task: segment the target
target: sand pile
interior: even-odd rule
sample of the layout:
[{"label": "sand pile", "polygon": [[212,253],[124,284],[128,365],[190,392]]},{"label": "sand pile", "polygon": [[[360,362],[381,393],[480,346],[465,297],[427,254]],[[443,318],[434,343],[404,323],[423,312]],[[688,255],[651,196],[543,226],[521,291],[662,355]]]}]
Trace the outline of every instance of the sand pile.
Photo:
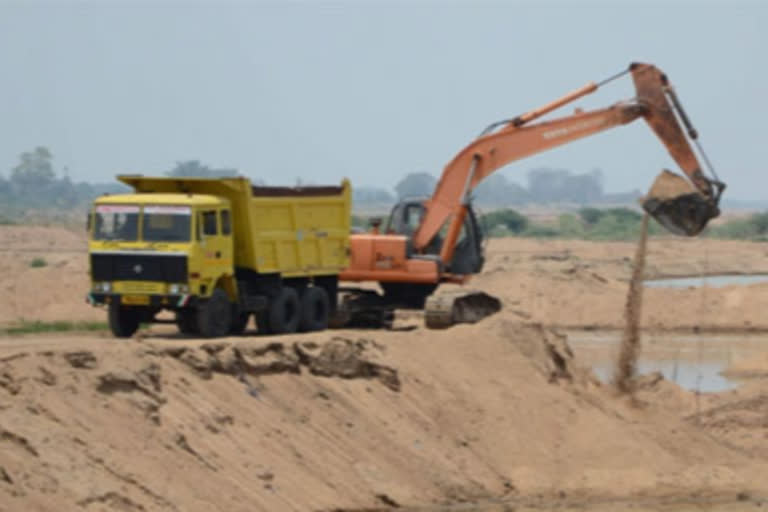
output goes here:
[{"label": "sand pile", "polygon": [[640,494],[665,495],[703,491],[731,496],[764,485],[765,463],[724,445],[666,409],[634,409],[618,400],[575,362],[565,338],[536,325],[523,325],[504,312],[480,324],[444,331],[327,333],[256,340],[225,340],[215,343],[159,339],[119,343],[112,340],[57,337],[0,346],[0,510],[149,510],[220,511],[331,510],[526,499],[562,500],[564,496],[585,500]]}]

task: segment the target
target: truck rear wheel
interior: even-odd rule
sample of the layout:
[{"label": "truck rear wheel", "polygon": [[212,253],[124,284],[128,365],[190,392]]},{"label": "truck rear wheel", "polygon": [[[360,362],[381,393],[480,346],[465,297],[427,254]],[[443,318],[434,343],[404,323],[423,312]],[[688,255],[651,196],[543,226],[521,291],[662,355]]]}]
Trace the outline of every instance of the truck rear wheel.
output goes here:
[{"label": "truck rear wheel", "polygon": [[295,289],[288,287],[282,287],[279,292],[270,305],[269,310],[268,328],[270,332],[277,334],[291,333],[296,332],[300,319],[300,304],[298,294]]},{"label": "truck rear wheel", "polygon": [[327,329],[329,320],[330,306],[327,292],[322,287],[314,286],[305,288],[301,296],[300,305],[300,313],[299,330],[306,332],[313,331],[321,331]]},{"label": "truck rear wheel", "polygon": [[263,310],[254,314],[254,316],[258,333],[264,335],[270,333],[269,320],[269,310]]},{"label": "truck rear wheel", "polygon": [[229,334],[232,320],[232,307],[228,296],[224,290],[220,288],[216,288],[209,299],[199,305],[197,312],[197,324],[200,334],[204,337],[221,337]]},{"label": "truck rear wheel", "polygon": [[129,338],[138,330],[140,322],[140,315],[139,311],[129,308],[120,306],[118,303],[110,303],[108,313],[108,321],[110,329],[114,336],[118,338]]},{"label": "truck rear wheel", "polygon": [[199,328],[198,328],[196,311],[193,309],[188,308],[184,309],[176,310],[176,324],[180,333],[187,335],[195,335],[199,334]]}]

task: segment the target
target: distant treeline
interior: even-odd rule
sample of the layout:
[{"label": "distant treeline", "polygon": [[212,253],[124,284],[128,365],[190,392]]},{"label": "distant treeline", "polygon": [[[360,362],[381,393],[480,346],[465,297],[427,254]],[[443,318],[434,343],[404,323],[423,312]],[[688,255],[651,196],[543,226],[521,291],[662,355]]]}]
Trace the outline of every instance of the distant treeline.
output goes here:
[{"label": "distant treeline", "polygon": [[[492,175],[474,191],[475,202],[481,209],[494,210],[482,217],[482,222],[489,236],[519,236],[605,240],[625,240],[637,237],[641,218],[639,211],[628,208],[607,208],[583,207],[574,213],[564,213],[551,222],[536,222],[509,207],[536,204],[569,204],[573,205],[632,204],[641,193],[634,191],[623,194],[606,194],[603,189],[602,173],[597,170],[581,175],[565,170],[538,168],[527,173],[527,187],[511,182],[501,175]],[[71,181],[66,169],[58,173],[54,170],[52,154],[46,147],[38,147],[20,155],[18,164],[5,176],[0,173],[0,224],[34,221],[81,221],[86,206],[96,197],[103,194],[127,192],[129,188],[113,180],[108,183],[95,184]],[[431,195],[438,181],[428,172],[409,173],[397,183],[393,191],[374,187],[353,187],[355,206],[359,209],[368,205],[387,208],[399,198]],[[768,212],[712,225],[706,233],[712,237],[740,239],[768,240]],[[213,168],[195,160],[177,162],[173,168],[163,173],[168,176],[209,177],[238,176],[238,170],[229,168]],[[357,216],[352,220],[357,227],[366,227],[369,218]],[[664,233],[663,228],[651,222],[651,234]]]},{"label": "distant treeline", "polygon": [[[66,168],[58,173],[54,170],[52,153],[45,147],[41,146],[20,155],[18,164],[12,168],[6,177],[0,174],[0,225],[19,222],[78,222],[82,220],[84,211],[94,198],[104,194],[125,193],[131,189],[113,179],[107,183],[72,182]],[[237,176],[237,171],[233,169],[215,169],[194,161],[177,162],[174,168],[163,174],[170,176],[211,177]]]},{"label": "distant treeline", "polygon": [[[603,208],[583,207],[572,213],[564,213],[551,220],[543,221],[535,220],[513,209],[500,209],[480,216],[479,220],[485,234],[490,238],[513,237],[593,240],[600,241],[625,241],[636,240],[639,234],[643,215],[640,211],[624,207]],[[711,225],[704,231],[703,236],[722,239],[768,241],[768,211]],[[369,229],[371,217],[355,215],[352,220],[356,229]],[[653,236],[668,235],[668,231],[653,220],[649,224],[649,234]],[[381,226],[386,227],[388,219],[384,218]]]},{"label": "distant treeline", "polygon": [[[497,210],[481,217],[481,222],[490,237],[514,236],[544,238],[555,238],[620,241],[637,239],[640,232],[642,213],[628,208],[601,208],[585,207],[575,212],[560,214],[554,222],[535,222],[517,211],[510,209]],[[768,241],[768,211],[740,218],[712,224],[705,229],[703,236],[722,239]],[[653,220],[649,224],[649,235],[666,235],[670,233]]]},{"label": "distant treeline", "polygon": [[[537,168],[527,172],[527,185],[523,186],[509,180],[503,174],[496,174],[489,177],[476,188],[473,193],[474,202],[482,207],[493,208],[534,204],[622,204],[631,203],[641,195],[637,190],[619,194],[606,194],[603,187],[603,173],[599,170],[594,170],[588,173],[579,174],[563,169]],[[424,172],[409,173],[396,184],[393,191],[377,187],[355,187],[353,192],[356,205],[377,204],[393,204],[397,199],[431,195],[438,181],[432,174]]]},{"label": "distant treeline", "polygon": [[[41,146],[20,155],[18,164],[6,174],[0,172],[0,215],[15,217],[28,210],[51,209],[72,209],[86,204],[99,194],[126,191],[126,187],[110,179],[107,183],[94,184],[82,182],[73,182],[69,177],[69,169],[55,170],[51,150]],[[527,185],[523,186],[513,182],[499,174],[490,177],[477,187],[474,193],[474,201],[483,208],[496,208],[534,204],[596,204],[605,203],[620,204],[630,202],[640,195],[638,191],[612,195],[604,193],[602,172],[598,170],[582,174],[573,173],[567,170],[541,168],[531,170],[527,175]],[[380,187],[353,186],[355,207],[377,206],[387,207],[403,197],[428,196],[434,191],[437,181],[433,175],[425,172],[417,172],[404,175],[392,190]],[[238,170],[230,168],[214,168],[195,160],[179,161],[172,169],[162,173],[169,176],[214,177],[238,176]]]},{"label": "distant treeline", "polygon": [[115,192],[126,189],[115,182],[103,184],[93,184],[81,182],[74,182],[69,178],[67,168],[59,175],[54,171],[51,152],[46,147],[38,147],[33,150],[20,155],[18,164],[10,171],[7,178],[0,174],[0,225],[26,220],[36,220],[42,217],[47,221],[72,221],[75,217],[82,218],[82,206],[88,203],[95,197],[102,194]]}]

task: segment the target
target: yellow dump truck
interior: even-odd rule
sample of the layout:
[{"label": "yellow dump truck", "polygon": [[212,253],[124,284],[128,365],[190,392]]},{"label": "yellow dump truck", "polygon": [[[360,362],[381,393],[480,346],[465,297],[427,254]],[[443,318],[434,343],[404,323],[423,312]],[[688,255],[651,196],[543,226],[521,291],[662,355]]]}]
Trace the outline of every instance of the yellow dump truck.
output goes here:
[{"label": "yellow dump truck", "polygon": [[91,288],[88,299],[91,304],[107,306],[110,329],[116,337],[131,337],[142,323],[160,322],[156,315],[163,310],[175,311],[175,322],[182,333],[213,337],[242,333],[253,314],[260,332],[284,333],[325,329],[336,305],[339,273],[348,265],[351,197],[350,185],[346,179],[339,187],[254,187],[247,178],[161,178],[130,175],[117,178],[134,188],[134,193],[102,196],[95,201],[88,217]]}]

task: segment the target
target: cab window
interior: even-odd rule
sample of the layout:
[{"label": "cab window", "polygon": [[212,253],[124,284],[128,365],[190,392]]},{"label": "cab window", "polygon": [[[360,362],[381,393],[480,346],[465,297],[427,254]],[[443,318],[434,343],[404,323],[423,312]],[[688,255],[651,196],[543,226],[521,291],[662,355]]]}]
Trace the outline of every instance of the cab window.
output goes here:
[{"label": "cab window", "polygon": [[206,211],[202,213],[202,219],[203,235],[217,235],[217,228],[216,211]]},{"label": "cab window", "polygon": [[144,241],[171,242],[185,242],[190,240],[191,216],[191,208],[183,206],[152,206],[144,206],[143,231],[142,236]]},{"label": "cab window", "polygon": [[92,237],[94,240],[115,241],[134,241],[138,240],[138,222],[140,210],[139,205],[105,205],[97,205],[94,218],[94,224]]},{"label": "cab window", "polygon": [[220,212],[221,220],[221,231],[223,235],[231,235],[231,227],[230,210],[223,210]]}]

